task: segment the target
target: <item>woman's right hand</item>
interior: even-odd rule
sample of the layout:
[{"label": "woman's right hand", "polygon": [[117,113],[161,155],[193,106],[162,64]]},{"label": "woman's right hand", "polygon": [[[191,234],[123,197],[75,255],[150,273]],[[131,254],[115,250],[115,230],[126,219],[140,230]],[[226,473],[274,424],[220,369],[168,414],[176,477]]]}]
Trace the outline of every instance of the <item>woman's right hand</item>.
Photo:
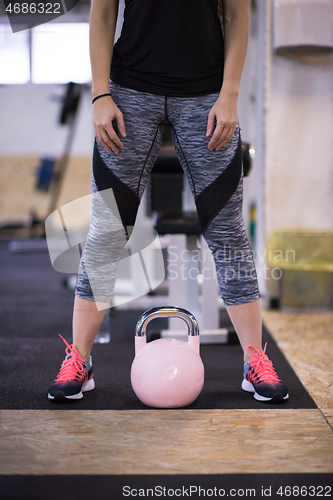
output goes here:
[{"label": "woman's right hand", "polygon": [[99,143],[110,153],[119,154],[119,148],[123,149],[124,146],[113,127],[113,123],[115,120],[119,132],[122,137],[126,137],[125,124],[124,125],[123,115],[110,96],[107,96],[95,101],[93,111],[93,120],[96,138]]}]

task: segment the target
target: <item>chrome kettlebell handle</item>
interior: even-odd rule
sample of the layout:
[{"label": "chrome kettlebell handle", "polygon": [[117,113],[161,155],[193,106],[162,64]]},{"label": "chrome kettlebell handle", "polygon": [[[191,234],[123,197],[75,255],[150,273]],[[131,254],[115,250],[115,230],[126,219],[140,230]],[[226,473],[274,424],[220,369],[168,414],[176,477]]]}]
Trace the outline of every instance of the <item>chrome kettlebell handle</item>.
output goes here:
[{"label": "chrome kettlebell handle", "polygon": [[179,318],[185,321],[187,325],[188,329],[188,335],[192,337],[195,336],[199,336],[199,328],[198,323],[195,317],[190,312],[185,309],[174,306],[167,306],[163,307],[155,307],[148,310],[143,313],[138,322],[136,326],[135,337],[146,337],[146,328],[150,321],[158,317]]},{"label": "chrome kettlebell handle", "polygon": [[186,323],[188,327],[188,342],[199,354],[200,346],[199,327],[196,318],[187,310],[174,306],[168,306],[164,307],[158,307],[152,308],[144,312],[140,318],[136,326],[135,337],[135,356],[146,344],[146,329],[149,322],[155,318],[159,317],[178,318],[183,319]]}]

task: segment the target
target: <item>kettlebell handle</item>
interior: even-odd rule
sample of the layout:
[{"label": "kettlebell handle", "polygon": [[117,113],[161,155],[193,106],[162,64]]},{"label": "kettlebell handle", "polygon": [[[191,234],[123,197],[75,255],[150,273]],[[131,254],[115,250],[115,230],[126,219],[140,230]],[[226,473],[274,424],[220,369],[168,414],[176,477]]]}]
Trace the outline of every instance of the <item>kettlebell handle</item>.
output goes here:
[{"label": "kettlebell handle", "polygon": [[155,307],[148,310],[143,313],[138,322],[136,326],[135,337],[146,337],[146,328],[150,321],[158,317],[179,318],[185,321],[187,325],[188,329],[188,335],[192,337],[193,336],[199,336],[199,330],[198,323],[195,317],[190,312],[185,309],[174,306],[168,306],[164,307]]}]

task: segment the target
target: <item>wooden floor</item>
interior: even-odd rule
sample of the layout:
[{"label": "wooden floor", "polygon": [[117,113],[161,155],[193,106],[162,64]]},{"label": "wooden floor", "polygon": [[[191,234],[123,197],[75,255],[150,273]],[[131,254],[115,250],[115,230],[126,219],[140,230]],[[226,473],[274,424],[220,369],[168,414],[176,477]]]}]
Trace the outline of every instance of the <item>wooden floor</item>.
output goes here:
[{"label": "wooden floor", "polygon": [[219,410],[79,411],[15,411],[5,410],[0,412],[0,439],[1,445],[0,474],[212,474],[235,473],[322,473],[333,472],[333,430],[332,357],[333,313],[304,314],[294,314],[283,312],[263,311],[264,321],[319,408],[308,410],[267,409],[249,410]]}]

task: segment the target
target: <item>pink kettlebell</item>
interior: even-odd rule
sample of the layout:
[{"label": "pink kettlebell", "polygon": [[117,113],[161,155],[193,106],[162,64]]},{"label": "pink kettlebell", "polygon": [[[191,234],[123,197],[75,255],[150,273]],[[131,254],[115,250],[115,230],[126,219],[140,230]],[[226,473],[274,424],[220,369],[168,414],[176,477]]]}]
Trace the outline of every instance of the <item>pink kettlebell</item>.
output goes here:
[{"label": "pink kettlebell", "polygon": [[[135,356],[131,369],[131,379],[132,387],[136,395],[145,405],[158,408],[177,408],[190,405],[199,395],[203,387],[204,381],[204,366],[199,354],[200,346],[199,330],[197,321],[193,315],[186,310],[173,306],[167,307],[157,307],[147,310],[141,317],[136,325],[135,340]],[[170,338],[164,338],[146,343],[146,329],[149,322],[159,317],[182,318],[188,326],[188,342]]]}]

